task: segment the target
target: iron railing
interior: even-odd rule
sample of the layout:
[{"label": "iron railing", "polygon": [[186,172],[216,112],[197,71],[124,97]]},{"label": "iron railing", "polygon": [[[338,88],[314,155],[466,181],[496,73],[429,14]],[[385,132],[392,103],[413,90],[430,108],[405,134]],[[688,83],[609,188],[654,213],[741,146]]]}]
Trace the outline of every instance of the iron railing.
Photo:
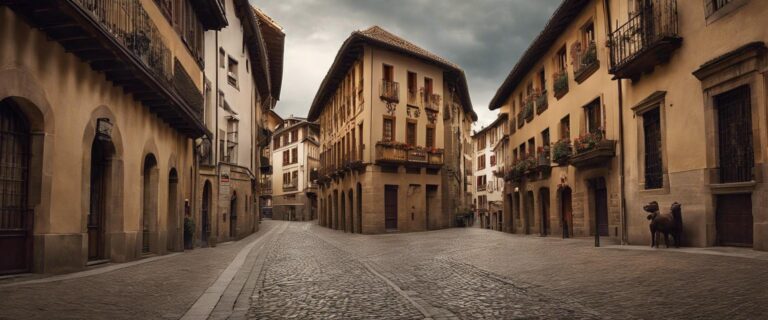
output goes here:
[{"label": "iron railing", "polygon": [[579,51],[574,53],[575,57],[574,62],[574,78],[578,79],[584,73],[588,71],[592,68],[598,63],[597,50],[597,46],[595,41],[590,41]]},{"label": "iron railing", "polygon": [[715,97],[717,107],[718,123],[720,182],[725,183],[744,182],[754,180],[754,169],[755,161],[754,157],[752,123],[751,121],[750,92],[745,86]]},{"label": "iron railing", "polygon": [[111,1],[93,0],[72,0],[94,18],[103,27],[110,32],[117,41],[126,48],[146,67],[158,78],[170,83],[173,75],[173,61],[171,52],[165,43],[157,27],[150,18],[139,0],[115,0]]},{"label": "iron railing", "polygon": [[730,3],[734,1],[732,0],[706,0],[705,3],[705,7],[706,17],[709,17]]},{"label": "iron railing", "polygon": [[634,59],[656,43],[667,38],[678,38],[678,21],[677,4],[676,0],[653,0],[633,14],[627,22],[610,34],[611,56],[611,62],[614,69],[626,64]]},{"label": "iron railing", "polygon": [[380,98],[386,102],[395,103],[399,103],[399,84],[400,83],[386,80],[382,80],[380,88]]},{"label": "iron railing", "polygon": [[426,109],[430,109],[435,111],[439,111],[440,101],[440,95],[427,93],[424,97],[424,101],[425,107]]}]

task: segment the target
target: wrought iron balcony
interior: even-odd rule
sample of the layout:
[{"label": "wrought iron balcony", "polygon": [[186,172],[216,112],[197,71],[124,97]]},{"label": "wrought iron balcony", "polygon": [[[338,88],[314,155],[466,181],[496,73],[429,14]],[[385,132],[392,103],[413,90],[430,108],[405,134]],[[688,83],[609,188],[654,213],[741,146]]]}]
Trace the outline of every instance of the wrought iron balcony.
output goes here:
[{"label": "wrought iron balcony", "polygon": [[655,66],[666,62],[674,51],[681,46],[682,40],[678,32],[678,16],[676,0],[653,0],[637,12],[623,25],[610,34],[609,41],[611,49],[611,64],[610,73],[619,79],[636,79],[646,72],[652,71]]},{"label": "wrought iron balcony", "polygon": [[595,41],[591,41],[578,51],[574,53],[574,79],[577,83],[581,83],[587,79],[592,74],[599,69],[600,64],[597,55],[597,46]]},{"label": "wrought iron balcony", "polygon": [[382,80],[380,88],[380,98],[386,102],[393,103],[399,103],[399,84],[400,83],[386,80]]},{"label": "wrought iron balcony", "polygon": [[595,142],[586,149],[579,150],[579,147],[576,148],[577,150],[570,160],[570,164],[578,168],[582,168],[598,166],[607,164],[613,158],[616,156],[616,140],[601,140]]},{"label": "wrought iron balcony", "polygon": [[[121,87],[150,110],[179,131],[191,137],[199,137],[208,132],[202,120],[203,108],[203,95],[190,76],[173,55],[158,28],[144,9],[143,2],[139,0],[106,1],[96,0],[64,0],[14,1],[0,0],[0,4],[6,4],[17,13],[25,17],[29,23],[63,46],[66,50],[90,65],[93,70],[104,73],[108,80]],[[195,70],[195,77],[199,77],[201,70]]]},{"label": "wrought iron balcony", "polygon": [[259,188],[261,195],[271,195],[272,193],[272,186],[271,181],[267,182],[264,182],[260,183]]},{"label": "wrought iron balcony", "polygon": [[436,94],[431,94],[427,93],[424,98],[424,102],[425,108],[431,110],[439,112],[440,106],[441,96]]},{"label": "wrought iron balcony", "polygon": [[444,163],[443,151],[438,149],[431,150],[415,147],[408,147],[403,144],[388,142],[379,142],[376,146],[376,163],[380,165],[402,165],[428,167],[441,167]]}]

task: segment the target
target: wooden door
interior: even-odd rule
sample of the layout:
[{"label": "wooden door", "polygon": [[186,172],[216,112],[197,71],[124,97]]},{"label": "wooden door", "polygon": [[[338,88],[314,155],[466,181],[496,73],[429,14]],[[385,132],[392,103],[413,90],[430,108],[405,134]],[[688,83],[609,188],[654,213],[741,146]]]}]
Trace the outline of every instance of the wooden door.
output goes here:
[{"label": "wooden door", "polygon": [[716,221],[717,239],[719,245],[752,247],[753,243],[753,229],[752,198],[752,194],[736,194],[732,195],[724,195],[718,196],[717,201]]},{"label": "wooden door", "polygon": [[595,189],[595,209],[596,217],[598,225],[598,231],[600,236],[609,236],[608,212],[607,195],[607,189],[603,187]]},{"label": "wooden door", "polygon": [[0,214],[0,275],[4,274],[17,273],[29,271],[31,259],[31,239],[33,212],[28,206],[29,150],[29,130],[24,117],[12,107],[0,102],[0,164]]},{"label": "wooden door", "polygon": [[573,223],[572,196],[572,192],[570,188],[566,188],[562,190],[561,199],[561,204],[563,224],[562,223],[563,231],[563,237],[569,237],[573,235]]},{"label": "wooden door", "polygon": [[541,209],[541,235],[545,236],[550,234],[550,225],[549,221],[550,217],[549,218],[550,200],[549,189],[541,189],[540,193]]},{"label": "wooden door", "polygon": [[398,227],[398,190],[397,186],[385,186],[385,228],[389,230],[396,230]]},{"label": "wooden door", "polygon": [[103,259],[104,255],[104,226],[106,202],[106,167],[107,162],[105,153],[103,143],[95,140],[92,147],[91,163],[90,206],[87,219],[88,239],[88,260],[95,260]]},{"label": "wooden door", "polygon": [[207,246],[210,235],[211,230],[210,221],[210,212],[211,196],[212,192],[210,183],[207,181],[204,187],[202,203],[201,218],[201,241],[203,245]]}]

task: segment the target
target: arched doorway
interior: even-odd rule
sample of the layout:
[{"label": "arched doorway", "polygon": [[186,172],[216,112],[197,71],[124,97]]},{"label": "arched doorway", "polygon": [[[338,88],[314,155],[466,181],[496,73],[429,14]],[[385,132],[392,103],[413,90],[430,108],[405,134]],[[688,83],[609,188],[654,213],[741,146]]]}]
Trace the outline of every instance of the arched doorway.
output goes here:
[{"label": "arched doorway", "polygon": [[541,221],[540,232],[541,236],[546,236],[551,234],[550,225],[550,195],[549,188],[541,188],[539,192],[540,203]]},{"label": "arched doorway", "polygon": [[333,229],[333,218],[332,205],[333,207],[332,198],[329,192],[329,194],[326,200],[326,214],[325,218],[326,220],[326,227]]},{"label": "arched doorway", "polygon": [[143,186],[142,227],[142,253],[148,253],[157,251],[156,244],[157,214],[158,174],[157,161],[153,154],[149,154],[145,157],[143,171]]},{"label": "arched doorway", "polygon": [[534,192],[529,190],[526,194],[524,204],[525,228],[525,234],[530,234],[531,230],[535,228],[534,209]]},{"label": "arched doorway", "polygon": [[347,231],[346,218],[346,203],[345,192],[343,191],[341,192],[340,205],[340,220],[341,218],[340,225],[340,229],[344,231],[345,232]]},{"label": "arched doorway", "polygon": [[232,240],[237,237],[237,192],[233,191],[230,202],[230,215],[229,236]]},{"label": "arched doorway", "polygon": [[114,155],[114,148],[111,142],[103,137],[97,135],[92,144],[91,151],[90,187],[89,194],[90,200],[87,221],[88,245],[88,260],[92,261],[105,259],[106,255],[106,246],[105,235],[107,212],[108,196],[108,192],[110,177],[110,165],[111,159]]},{"label": "arched doorway", "polygon": [[360,183],[358,183],[357,186],[357,193],[356,191],[357,199],[357,205],[356,212],[357,218],[355,219],[356,225],[356,232],[361,233],[363,232],[362,229],[362,187]]},{"label": "arched doorway", "polygon": [[0,102],[0,159],[2,163],[2,171],[0,171],[0,215],[0,275],[14,273],[30,271],[32,258],[32,226],[34,219],[33,209],[29,205],[29,195],[30,131],[27,119],[9,98]]},{"label": "arched doorway", "polygon": [[348,229],[350,233],[354,233],[355,231],[355,227],[356,221],[355,223],[354,204],[353,202],[354,198],[354,194],[352,189],[349,189],[348,194],[348,207],[349,223],[349,227]]},{"label": "arched doorway", "polygon": [[570,238],[573,234],[573,221],[572,198],[572,191],[570,187],[566,187],[561,190],[561,196],[560,203],[562,223],[563,233],[563,238]]},{"label": "arched doorway", "polygon": [[208,241],[210,236],[211,228],[210,218],[211,204],[212,187],[210,181],[206,181],[204,185],[203,192],[201,210],[201,246],[208,246]]},{"label": "arched doorway", "polygon": [[175,168],[170,170],[169,174],[167,220],[167,251],[178,251],[183,250],[181,243],[181,236],[180,231],[182,227],[181,224],[182,223],[178,213],[178,174]]}]

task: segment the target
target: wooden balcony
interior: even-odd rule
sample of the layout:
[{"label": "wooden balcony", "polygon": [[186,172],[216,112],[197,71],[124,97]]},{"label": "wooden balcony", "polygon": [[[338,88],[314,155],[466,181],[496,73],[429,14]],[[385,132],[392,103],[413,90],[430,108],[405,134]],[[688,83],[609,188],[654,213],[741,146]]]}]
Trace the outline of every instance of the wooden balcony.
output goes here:
[{"label": "wooden balcony", "polygon": [[570,164],[578,168],[583,168],[607,165],[616,155],[616,140],[601,140],[594,147],[589,150],[578,152],[571,157]]},{"label": "wooden balcony", "polygon": [[381,165],[401,165],[423,167],[442,167],[444,163],[443,151],[432,152],[415,148],[408,148],[387,143],[379,142],[376,146],[376,164]]},{"label": "wooden balcony", "polygon": [[400,83],[386,80],[382,80],[380,87],[380,98],[384,101],[390,103],[399,103],[399,84]]},{"label": "wooden balcony", "polygon": [[674,51],[682,45],[682,39],[678,32],[678,16],[676,0],[654,0],[637,12],[623,25],[615,30],[609,37],[609,41],[611,48],[611,59],[612,65],[609,71],[616,79],[637,79],[644,73],[650,72],[658,65],[667,62]]},{"label": "wooden balcony", "polygon": [[105,74],[107,79],[117,85],[178,131],[190,137],[196,138],[206,134],[207,130],[202,120],[203,108],[203,95],[192,79],[200,76],[200,70],[196,70],[191,76],[174,57],[156,26],[145,10],[140,0],[107,1],[87,0],[62,0],[18,1],[0,0],[0,4],[6,4],[29,23],[46,34],[48,38],[59,43],[68,52],[77,56],[94,70]]}]

